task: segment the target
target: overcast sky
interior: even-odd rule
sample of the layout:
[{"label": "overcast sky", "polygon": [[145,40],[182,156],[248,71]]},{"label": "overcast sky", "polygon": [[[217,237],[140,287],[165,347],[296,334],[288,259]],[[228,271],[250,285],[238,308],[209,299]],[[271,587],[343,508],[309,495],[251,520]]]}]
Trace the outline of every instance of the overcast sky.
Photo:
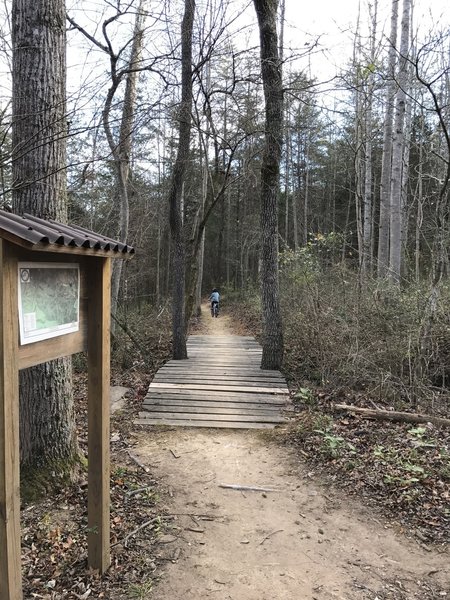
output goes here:
[{"label": "overcast sky", "polygon": [[[318,38],[320,47],[324,51],[312,58],[313,71],[322,76],[330,75],[344,63],[351,55],[351,51],[358,14],[358,6],[361,5],[361,27],[363,32],[367,27],[369,3],[374,4],[368,0],[286,0],[286,38],[290,40],[293,46],[302,46],[306,43]],[[419,29],[419,35],[423,40],[431,29],[450,29],[450,5],[449,0],[414,0],[414,24],[415,30]],[[378,38],[383,30],[389,36],[391,0],[379,0],[378,19]],[[401,18],[402,4],[400,0],[399,9],[399,22]]]},{"label": "overcast sky", "polygon": [[[330,80],[341,70],[347,67],[351,57],[359,4],[361,4],[361,30],[363,37],[368,27],[368,4],[371,0],[286,0],[285,57],[295,55],[298,51],[306,56],[291,66],[296,70],[302,70],[320,82]],[[73,45],[69,52],[69,62],[76,66],[69,71],[69,90],[77,94],[80,83],[85,80],[94,81],[94,96],[98,93],[98,86],[102,78],[107,79],[104,72],[108,66],[107,58],[97,48],[87,54],[89,43],[83,42],[81,36],[70,34],[71,41],[80,44],[74,51]],[[252,0],[232,0],[229,7],[228,20],[239,14],[232,27],[241,32],[233,40],[234,44],[255,46],[259,43],[257,29],[256,16]],[[423,36],[434,27],[443,29],[450,26],[450,10],[447,6],[450,0],[415,0],[414,18],[415,26],[420,25]],[[96,22],[102,21],[101,10],[107,3],[102,0],[68,0],[68,6],[72,15],[83,23],[93,34],[96,30]],[[391,0],[379,0],[378,28],[377,37],[379,41],[384,41],[382,34],[389,36]],[[198,0],[197,7],[199,14],[203,11],[206,0]],[[183,0],[170,0],[174,3],[172,7],[179,6],[182,15]],[[313,53],[307,56],[307,50],[317,42]],[[173,33],[177,38],[179,24],[175,23]],[[220,7],[222,0],[208,0],[215,2]],[[401,17],[402,0],[400,0],[400,15]],[[87,8],[92,7],[92,16]],[[243,10],[246,3],[247,9]]]}]

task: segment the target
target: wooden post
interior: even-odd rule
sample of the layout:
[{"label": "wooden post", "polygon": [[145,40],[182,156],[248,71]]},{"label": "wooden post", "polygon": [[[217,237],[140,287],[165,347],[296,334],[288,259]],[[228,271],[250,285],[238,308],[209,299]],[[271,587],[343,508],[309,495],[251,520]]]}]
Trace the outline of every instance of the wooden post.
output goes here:
[{"label": "wooden post", "polygon": [[22,589],[20,515],[19,417],[18,366],[18,318],[17,295],[17,261],[10,256],[7,242],[0,240],[0,276],[3,265],[3,273],[0,277],[0,600],[22,600]]},{"label": "wooden post", "polygon": [[111,259],[107,258],[91,258],[86,262],[88,287],[88,448],[88,563],[90,567],[104,573],[110,565],[110,405],[110,326]]}]

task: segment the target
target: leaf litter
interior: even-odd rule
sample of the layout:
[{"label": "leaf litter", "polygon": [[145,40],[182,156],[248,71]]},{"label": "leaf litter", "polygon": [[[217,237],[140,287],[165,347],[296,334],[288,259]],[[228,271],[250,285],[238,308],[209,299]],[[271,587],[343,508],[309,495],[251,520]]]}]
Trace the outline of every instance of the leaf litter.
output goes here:
[{"label": "leaf litter", "polygon": [[[50,495],[39,502],[22,508],[22,562],[24,598],[51,600],[122,599],[146,597],[159,577],[164,560],[158,539],[172,526],[173,517],[162,512],[160,498],[161,490],[150,469],[133,459],[134,438],[132,421],[140,406],[147,391],[150,377],[142,364],[126,371],[113,374],[113,384],[127,386],[132,392],[125,409],[111,417],[111,517],[111,566],[103,576],[87,566],[87,540],[88,532],[87,509],[87,473],[83,472],[74,483],[62,491]],[[87,455],[87,426],[86,375],[81,373],[74,375],[74,396],[76,409],[78,437],[81,452]]]},{"label": "leaf litter", "polygon": [[450,431],[428,423],[420,426],[386,421],[371,420],[357,415],[336,415],[332,410],[332,395],[317,391],[314,406],[296,402],[296,417],[284,437],[285,441],[296,446],[302,457],[326,474],[329,481],[351,495],[362,498],[385,515],[399,532],[412,536],[424,546],[431,545],[442,551],[448,550],[450,541]]}]

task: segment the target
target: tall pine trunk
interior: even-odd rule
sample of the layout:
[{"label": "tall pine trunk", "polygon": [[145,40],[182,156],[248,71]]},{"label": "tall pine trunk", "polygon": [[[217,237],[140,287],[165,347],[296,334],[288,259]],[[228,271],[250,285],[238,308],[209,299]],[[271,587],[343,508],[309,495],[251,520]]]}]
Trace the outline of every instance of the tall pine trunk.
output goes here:
[{"label": "tall pine trunk", "polygon": [[365,85],[364,110],[364,160],[365,162],[364,171],[363,217],[364,215],[363,232],[363,253],[362,272],[366,277],[372,275],[373,223],[373,214],[374,210],[373,201],[373,166],[372,162],[373,128],[373,97],[375,84],[371,66],[374,65],[376,60],[376,38],[378,7],[378,1],[375,0],[374,4],[369,9],[371,16],[370,53],[370,66],[367,70]]},{"label": "tall pine trunk", "polygon": [[186,341],[185,312],[185,250],[182,201],[184,180],[189,157],[191,126],[192,98],[192,35],[195,10],[195,0],[185,0],[185,8],[181,30],[181,45],[182,57],[181,61],[182,77],[181,102],[179,108],[179,139],[176,159],[173,171],[169,196],[169,215],[172,243],[172,275],[173,279],[172,296],[172,311],[173,359],[187,359]]},{"label": "tall pine trunk", "polygon": [[388,275],[389,267],[389,246],[390,224],[390,193],[392,146],[393,124],[394,104],[396,85],[395,76],[398,12],[399,0],[392,0],[391,19],[391,28],[389,41],[387,83],[385,98],[385,111],[383,131],[383,140],[382,165],[380,187],[380,210],[378,244],[378,253],[377,274],[379,278],[383,278]]},{"label": "tall pine trunk", "polygon": [[401,33],[399,67],[397,76],[398,84],[396,99],[394,125],[394,133],[392,153],[391,191],[390,196],[390,244],[389,267],[389,278],[395,285],[400,285],[401,271],[402,241],[402,192],[403,160],[405,149],[405,117],[407,97],[406,90],[407,85],[408,65],[407,61],[410,37],[410,22],[411,0],[403,0],[403,10],[401,26]]},{"label": "tall pine trunk", "polygon": [[[17,213],[27,213],[64,222],[67,218],[66,189],[66,142],[67,130],[65,97],[66,85],[66,59],[65,0],[33,0],[14,0],[12,7],[13,67],[13,121],[12,125],[13,151],[13,210]],[[71,363],[70,358],[65,358],[20,371],[20,432],[22,472],[32,484],[35,474],[43,484],[51,482],[52,486],[72,475],[78,454],[74,418]]]},{"label": "tall pine trunk", "polygon": [[278,0],[253,0],[258,20],[260,36],[261,66],[265,100],[265,145],[261,169],[261,281],[263,350],[261,368],[266,369],[279,369],[283,359],[283,336],[279,294],[278,259],[278,208],[279,178],[283,133],[283,95],[281,67],[279,58],[276,25]]}]

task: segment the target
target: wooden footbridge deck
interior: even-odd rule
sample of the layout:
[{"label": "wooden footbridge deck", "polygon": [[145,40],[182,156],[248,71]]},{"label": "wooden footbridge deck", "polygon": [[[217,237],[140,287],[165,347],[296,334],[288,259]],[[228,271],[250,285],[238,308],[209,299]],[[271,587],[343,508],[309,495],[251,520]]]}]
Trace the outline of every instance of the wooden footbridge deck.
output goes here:
[{"label": "wooden footbridge deck", "polygon": [[188,338],[188,360],[171,360],[158,371],[150,386],[139,417],[135,422],[142,425],[168,425],[198,427],[243,428],[271,428],[288,420],[287,413],[290,407],[288,389],[285,380],[279,371],[260,370],[261,348],[254,338],[243,336],[211,336],[193,335]]}]

